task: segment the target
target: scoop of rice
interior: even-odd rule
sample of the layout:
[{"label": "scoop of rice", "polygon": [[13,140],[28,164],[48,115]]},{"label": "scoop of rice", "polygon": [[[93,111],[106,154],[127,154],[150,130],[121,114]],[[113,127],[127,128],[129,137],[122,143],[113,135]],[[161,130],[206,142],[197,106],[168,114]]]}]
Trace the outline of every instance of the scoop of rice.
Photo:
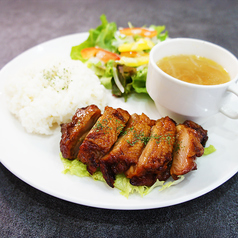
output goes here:
[{"label": "scoop of rice", "polygon": [[106,105],[109,92],[101,85],[97,76],[80,61],[74,61],[70,59],[66,60],[54,60],[50,59],[50,60],[43,61],[21,72],[18,72],[10,81],[6,87],[6,92],[9,104],[9,109],[20,121],[27,132],[48,135],[53,134],[55,130],[59,129],[59,125],[62,123],[68,122],[74,114],[77,108],[84,107],[91,104],[96,104],[102,111]]}]

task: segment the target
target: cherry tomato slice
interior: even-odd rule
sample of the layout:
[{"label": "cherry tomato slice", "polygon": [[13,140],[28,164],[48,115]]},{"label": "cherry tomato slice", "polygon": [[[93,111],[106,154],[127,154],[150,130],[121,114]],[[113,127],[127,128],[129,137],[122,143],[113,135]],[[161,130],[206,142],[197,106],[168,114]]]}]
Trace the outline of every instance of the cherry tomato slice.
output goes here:
[{"label": "cherry tomato slice", "polygon": [[88,59],[95,56],[101,60],[106,63],[107,62],[112,59],[113,60],[119,60],[120,58],[120,56],[116,54],[111,52],[98,47],[89,47],[91,48],[86,48],[81,51],[81,54],[83,58]]},{"label": "cherry tomato slice", "polygon": [[118,31],[121,32],[119,33],[126,35],[139,35],[144,37],[148,37],[151,38],[157,35],[157,31],[153,30],[151,30],[144,28],[124,28]]}]

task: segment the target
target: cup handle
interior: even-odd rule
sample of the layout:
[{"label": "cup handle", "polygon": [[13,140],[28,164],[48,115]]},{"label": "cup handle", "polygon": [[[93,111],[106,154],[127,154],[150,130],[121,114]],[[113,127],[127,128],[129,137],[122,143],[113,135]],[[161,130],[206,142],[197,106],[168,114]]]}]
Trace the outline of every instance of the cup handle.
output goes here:
[{"label": "cup handle", "polygon": [[[235,111],[231,109],[226,106],[223,106],[220,110],[220,112],[224,114],[226,116],[233,119],[238,119],[238,112]],[[228,91],[234,94],[238,97],[238,85],[236,84],[232,84],[234,85],[230,85],[227,90]]]}]

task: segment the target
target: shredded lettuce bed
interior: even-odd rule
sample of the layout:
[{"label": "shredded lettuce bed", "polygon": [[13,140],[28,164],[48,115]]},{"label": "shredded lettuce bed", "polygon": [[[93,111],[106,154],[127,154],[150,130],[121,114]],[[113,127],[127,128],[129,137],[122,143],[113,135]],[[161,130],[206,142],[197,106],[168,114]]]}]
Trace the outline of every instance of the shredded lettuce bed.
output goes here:
[{"label": "shredded lettuce bed", "polygon": [[[145,186],[135,186],[131,185],[129,179],[123,174],[117,174],[116,177],[115,181],[114,186],[122,192],[119,193],[127,198],[128,198],[130,194],[137,193],[141,195],[142,197],[149,194],[149,193],[157,187],[161,187],[159,191],[162,191],[181,182],[185,179],[185,176],[178,176],[179,180],[170,181],[166,182],[157,180],[151,187]],[[87,170],[87,166],[78,160],[74,159],[75,160],[70,160],[63,158],[62,154],[60,152],[60,157],[64,167],[63,174],[70,173],[71,175],[75,175],[79,177],[91,177],[95,180],[99,181],[104,182],[106,183],[100,170],[91,175]],[[212,145],[208,145],[210,146],[204,148],[204,155],[208,155],[215,152],[216,150],[214,146]]]},{"label": "shredded lettuce bed", "polygon": [[[166,183],[162,181],[157,180],[151,187],[143,186],[135,186],[131,185],[129,179],[123,174],[117,174],[116,177],[114,185],[115,187],[116,188],[120,190],[120,194],[128,198],[130,194],[137,193],[142,197],[148,195],[151,191],[157,187],[160,187],[160,191],[170,187],[170,186],[175,185],[183,181],[184,180],[184,176],[179,176],[179,179],[174,181],[170,181]],[[70,160],[63,158],[61,153],[60,152],[60,157],[64,167],[63,173],[66,174],[66,173],[70,173],[71,175],[75,175],[79,177],[91,177],[95,180],[99,181],[104,182],[106,183],[100,170],[91,175],[87,170],[86,165],[79,161],[75,159],[76,160]]]}]

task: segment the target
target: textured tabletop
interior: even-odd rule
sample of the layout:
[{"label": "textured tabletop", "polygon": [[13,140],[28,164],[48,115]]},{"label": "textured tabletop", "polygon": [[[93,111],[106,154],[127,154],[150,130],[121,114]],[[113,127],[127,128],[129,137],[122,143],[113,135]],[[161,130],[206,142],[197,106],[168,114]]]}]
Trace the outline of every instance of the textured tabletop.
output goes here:
[{"label": "textured tabletop", "polygon": [[[0,163],[0,237],[205,237],[238,237],[238,178],[237,174],[216,189],[202,196],[190,201],[170,207],[146,210],[129,211],[100,209],[76,204],[59,199],[44,193],[34,188],[22,181]],[[82,32],[87,32],[90,28],[94,28],[100,24],[99,18],[102,13],[106,14],[109,21],[115,21],[118,26],[126,27],[129,21],[138,26],[154,24],[159,25],[166,25],[170,37],[186,37],[197,38],[210,41],[222,46],[229,50],[238,58],[238,1],[231,0],[223,1],[168,0],[164,1],[148,0],[122,0],[118,1],[74,0],[0,0],[0,69],[17,55],[36,45],[61,36]],[[17,152],[13,150],[13,156],[17,156]],[[224,167],[226,162],[224,157]]]}]

